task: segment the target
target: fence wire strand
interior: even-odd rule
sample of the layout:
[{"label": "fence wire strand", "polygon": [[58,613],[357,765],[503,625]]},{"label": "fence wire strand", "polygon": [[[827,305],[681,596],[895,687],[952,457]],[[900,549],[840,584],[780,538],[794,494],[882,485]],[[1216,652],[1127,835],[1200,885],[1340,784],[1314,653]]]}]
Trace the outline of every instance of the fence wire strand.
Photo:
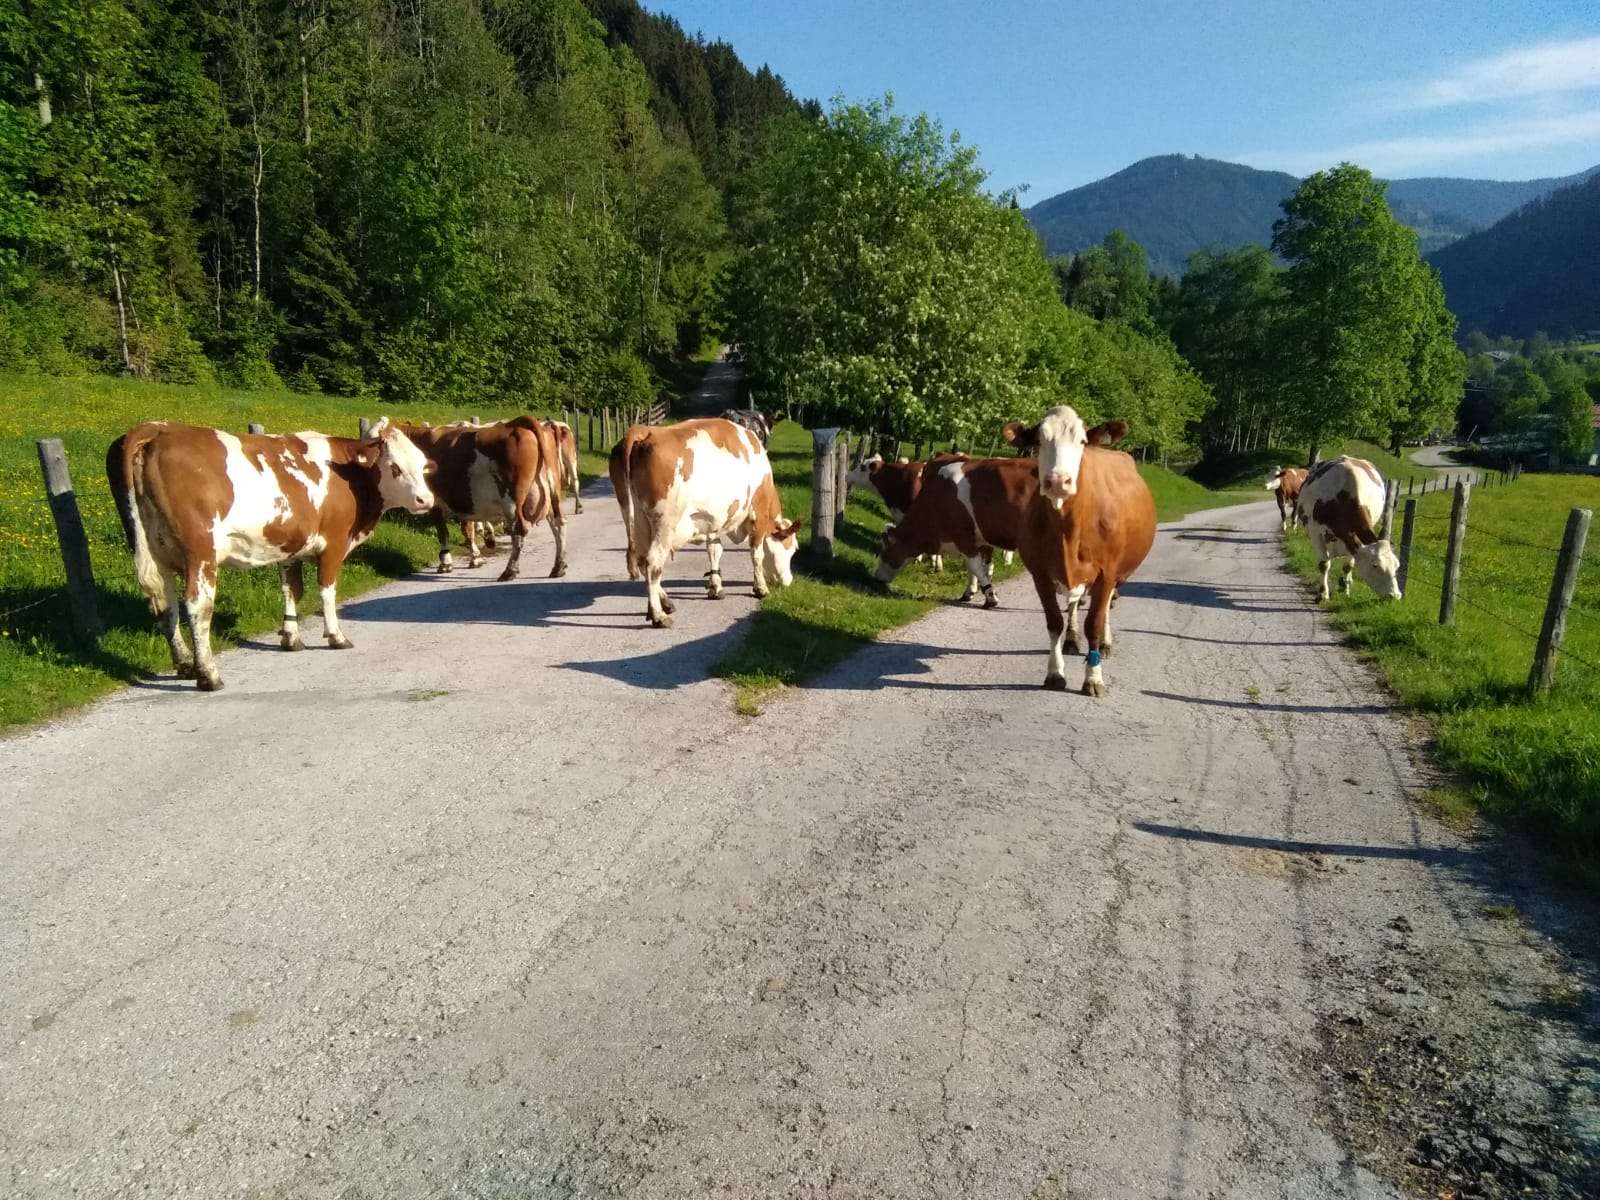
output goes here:
[{"label": "fence wire strand", "polygon": [[12,609],[0,614],[0,624],[6,623],[13,617],[50,603],[59,601],[60,597],[50,595]]}]

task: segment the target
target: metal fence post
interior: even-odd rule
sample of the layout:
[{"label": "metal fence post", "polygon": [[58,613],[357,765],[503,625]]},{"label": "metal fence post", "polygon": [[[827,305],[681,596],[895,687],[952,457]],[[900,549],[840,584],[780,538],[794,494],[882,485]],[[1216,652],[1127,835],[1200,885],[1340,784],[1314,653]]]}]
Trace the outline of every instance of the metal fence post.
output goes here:
[{"label": "metal fence post", "polygon": [[837,475],[834,445],[840,431],[836,428],[813,429],[813,488],[811,512],[811,551],[815,556],[832,558],[835,552],[834,533],[835,498]]},{"label": "metal fence post", "polygon": [[1530,673],[1528,689],[1532,695],[1546,694],[1553,685],[1558,667],[1568,612],[1577,586],[1592,510],[1574,507],[1570,510],[1560,553],[1552,581],[1541,631]]},{"label": "metal fence post", "polygon": [[255,422],[250,422],[247,427],[248,433],[254,435],[264,435],[265,431],[264,427],[261,423]]},{"label": "metal fence post", "polygon": [[66,578],[66,584],[74,627],[80,636],[91,641],[99,636],[101,629],[87,538],[72,485],[64,446],[60,438],[48,438],[37,441],[37,450],[47,497],[55,525]]},{"label": "metal fence post", "polygon": [[1402,535],[1399,556],[1398,582],[1402,596],[1406,593],[1410,559],[1412,551],[1417,500],[1413,498],[1407,498],[1405,506],[1402,527]]},{"label": "metal fence post", "polygon": [[1470,483],[1463,480],[1456,483],[1452,510],[1439,619],[1441,625],[1454,625],[1461,560],[1466,529],[1466,523],[1471,487]]}]

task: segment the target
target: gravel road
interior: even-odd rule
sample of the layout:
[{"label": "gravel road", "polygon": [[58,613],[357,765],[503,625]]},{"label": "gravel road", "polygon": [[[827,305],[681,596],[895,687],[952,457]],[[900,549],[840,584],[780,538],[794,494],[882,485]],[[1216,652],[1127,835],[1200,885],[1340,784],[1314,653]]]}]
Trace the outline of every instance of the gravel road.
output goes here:
[{"label": "gravel road", "polygon": [[[676,560],[677,627],[644,628],[642,589],[624,580],[620,524],[600,493],[571,525],[571,576],[496,584],[497,568],[405,579],[343,608],[355,651],[279,654],[267,638],[228,655],[218,696],[162,679],[0,744],[0,1012],[0,1192],[8,1196],[323,1197],[1280,1197],[1438,1195],[1463,1171],[1481,1195],[1579,1195],[1599,1139],[1590,911],[1542,896],[1511,849],[1449,833],[1407,798],[1428,784],[1417,735],[1282,570],[1270,504],[1215,511],[1163,529],[1150,562],[1121,598],[1105,701],[1043,693],[1044,624],[1026,578],[1002,587],[1000,610],[944,607],[747,721],[705,671],[751,612],[748,556],[728,555],[730,598],[704,601],[697,553]],[[529,545],[535,575],[551,553],[544,538]]]}]

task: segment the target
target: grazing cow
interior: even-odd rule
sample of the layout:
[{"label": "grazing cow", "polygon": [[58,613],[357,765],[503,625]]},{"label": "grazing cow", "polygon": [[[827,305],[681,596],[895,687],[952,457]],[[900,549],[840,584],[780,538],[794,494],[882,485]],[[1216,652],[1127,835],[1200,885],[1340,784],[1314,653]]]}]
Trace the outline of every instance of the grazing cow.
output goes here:
[{"label": "grazing cow", "polygon": [[764,598],[770,584],[787,585],[791,580],[790,562],[797,547],[800,522],[785,522],[766,451],[754,433],[726,419],[702,419],[664,427],[633,426],[613,450],[610,467],[628,533],[630,568],[646,580],[648,618],[655,627],[670,627],[675,607],[660,585],[667,561],[683,546],[703,538],[708,552],[707,592],[712,599],[723,595],[720,565],[723,535],[751,545],[754,593]]},{"label": "grazing cow", "polygon": [[1277,467],[1270,473],[1265,484],[1266,490],[1274,491],[1280,512],[1280,528],[1286,531],[1294,527],[1297,522],[1296,502],[1307,477],[1305,469]]},{"label": "grazing cow", "polygon": [[1156,523],[1155,504],[1130,455],[1106,447],[1126,434],[1126,423],[1117,420],[1088,430],[1072,408],[1060,405],[1031,427],[1012,421],[1003,428],[1003,437],[1022,452],[1036,452],[1039,486],[1028,507],[1018,548],[1032,576],[1045,614],[1051,644],[1044,688],[1067,691],[1064,654],[1065,626],[1057,599],[1058,589],[1070,595],[1085,588],[1088,596],[1086,673],[1082,689],[1085,696],[1105,695],[1101,661],[1112,649],[1108,618],[1115,592],[1144,560],[1154,542]]},{"label": "grazing cow", "polygon": [[[433,487],[436,503],[432,514],[440,546],[438,573],[451,573],[454,565],[449,548],[448,522],[460,519],[469,554],[469,567],[482,566],[484,559],[478,547],[476,523],[505,522],[511,542],[511,552],[499,579],[505,582],[518,576],[523,540],[534,524],[551,516],[550,476],[557,470],[546,455],[554,455],[554,435],[530,418],[518,418],[518,423],[494,423],[477,426],[461,423],[437,427],[402,427],[435,467]],[[558,532],[556,564],[551,576],[565,574],[564,537]]]},{"label": "grazing cow", "polygon": [[747,409],[727,409],[721,415],[721,419],[730,421],[747,429],[757,436],[763,448],[769,444],[772,430],[781,417],[775,414],[766,413],[754,408]]},{"label": "grazing cow", "polygon": [[1342,455],[1319,464],[1310,471],[1297,497],[1297,517],[1304,526],[1320,564],[1319,602],[1330,599],[1329,572],[1334,558],[1346,558],[1339,589],[1348,595],[1353,573],[1357,571],[1381,598],[1398,599],[1401,595],[1398,579],[1398,559],[1389,540],[1378,536],[1386,497],[1385,482],[1371,462]]},{"label": "grazing cow", "polygon": [[[162,617],[176,672],[209,692],[223,687],[209,638],[220,567],[280,566],[285,612],[280,641],[284,650],[302,650],[296,607],[303,594],[302,560],[317,559],[326,641],[335,650],[352,646],[339,627],[336,604],[337,581],[347,555],[369,537],[384,511],[398,507],[420,515],[432,509],[431,463],[404,433],[383,417],[363,440],[304,433],[283,436],[243,435],[162,422],[140,424],[112,443],[106,456],[107,475],[134,558],[137,581],[156,616]],[[192,650],[185,645],[178,623],[180,593],[187,609]]]},{"label": "grazing cow", "polygon": [[[930,461],[920,473],[920,482],[899,523],[884,529],[874,578],[886,585],[911,558],[935,554],[949,546],[964,557],[969,567],[968,587],[960,599],[969,601],[981,587],[987,609],[998,605],[989,571],[993,549],[1016,550],[1025,515],[1038,486],[1034,461],[1016,458],[977,459],[950,455]],[[891,469],[884,466],[878,473],[880,478]]]},{"label": "grazing cow", "polygon": [[[892,463],[886,463],[881,455],[875,454],[848,472],[846,478],[847,486],[870,487],[879,494],[895,523],[902,521],[920,491],[925,464],[902,458]],[[934,571],[943,572],[942,553],[916,557],[929,557]],[[964,598],[969,598],[976,578],[969,575],[969,592]]]}]

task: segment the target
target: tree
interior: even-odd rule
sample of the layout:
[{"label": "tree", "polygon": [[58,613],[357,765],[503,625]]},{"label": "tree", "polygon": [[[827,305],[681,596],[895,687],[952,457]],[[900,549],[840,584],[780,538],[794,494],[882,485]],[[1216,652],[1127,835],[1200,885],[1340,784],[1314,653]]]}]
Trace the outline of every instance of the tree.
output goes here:
[{"label": "tree", "polygon": [[1466,376],[1465,357],[1453,342],[1457,322],[1447,306],[1437,273],[1426,262],[1415,263],[1413,283],[1417,292],[1410,307],[1414,317],[1406,369],[1406,388],[1396,397],[1387,417],[1391,452],[1399,455],[1403,441],[1419,439],[1435,427],[1452,427],[1463,396]]},{"label": "tree", "polygon": [[1284,215],[1274,226],[1273,248],[1288,264],[1284,277],[1287,306],[1284,336],[1293,350],[1283,376],[1293,418],[1309,444],[1313,462],[1326,438],[1383,425],[1390,414],[1404,409],[1422,292],[1416,283],[1417,235],[1393,219],[1384,196],[1384,185],[1362,169],[1349,163],[1308,177],[1283,203]]},{"label": "tree", "polygon": [[1152,330],[1149,318],[1152,286],[1145,252],[1140,245],[1118,228],[1107,234],[1101,246],[1093,247],[1065,260],[1056,260],[1057,277],[1063,302],[1099,320],[1118,320],[1145,331]]}]

